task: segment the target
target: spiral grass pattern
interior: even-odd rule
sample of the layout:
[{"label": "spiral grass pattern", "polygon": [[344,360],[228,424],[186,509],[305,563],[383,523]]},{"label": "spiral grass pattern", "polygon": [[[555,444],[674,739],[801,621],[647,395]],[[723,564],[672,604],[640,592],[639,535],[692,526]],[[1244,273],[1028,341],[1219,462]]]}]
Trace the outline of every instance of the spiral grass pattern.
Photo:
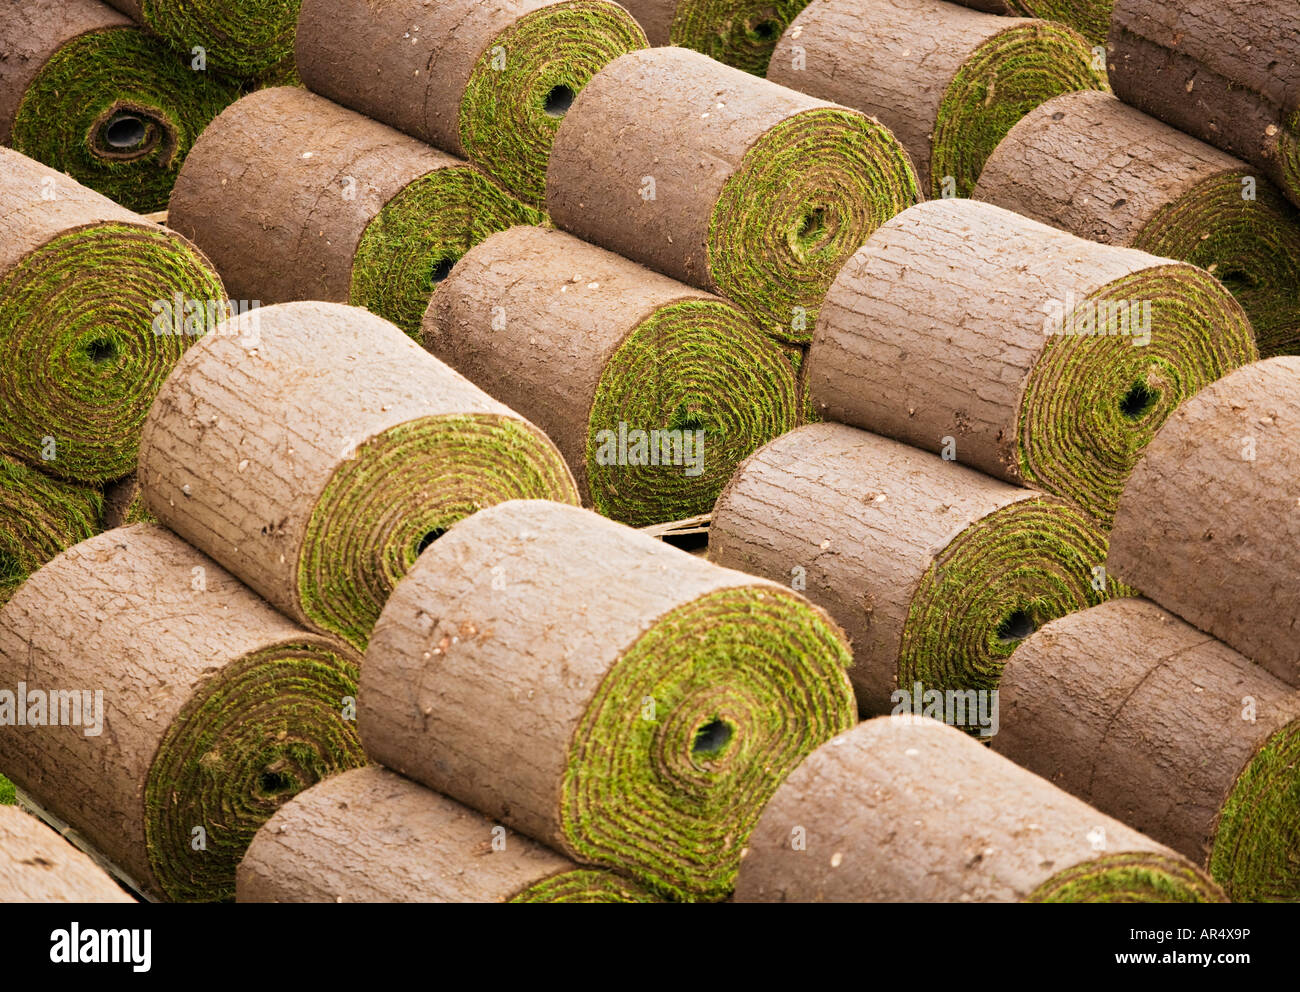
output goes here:
[{"label": "spiral grass pattern", "polygon": [[1224,896],[1211,885],[1187,861],[1159,854],[1142,852],[1111,854],[1071,867],[1047,880],[1026,898],[1025,902],[1092,903],[1115,902],[1168,903],[1225,902]]},{"label": "spiral grass pattern", "polygon": [[629,880],[611,872],[591,869],[578,869],[553,876],[529,887],[511,899],[511,903],[581,903],[585,904],[608,903],[657,903],[661,900]]},{"label": "spiral grass pattern", "polygon": [[242,80],[258,79],[292,65],[294,37],[301,0],[139,0],[141,21],[181,51],[190,53],[196,45],[205,50],[209,70]]},{"label": "spiral grass pattern", "polygon": [[120,478],[134,471],[141,430],[157,390],[193,336],[154,332],[158,302],[176,298],[226,303],[221,281],[200,254],[178,236],[149,224],[101,223],[68,230],[29,254],[0,280],[0,437],[0,444],[8,454],[72,481],[103,482]]},{"label": "spiral grass pattern", "polygon": [[723,63],[761,76],[765,75],[776,44],[793,20],[808,4],[809,0],[680,0],[671,24],[670,35],[672,44],[694,49]]},{"label": "spiral grass pattern", "polygon": [[100,530],[102,495],[94,488],[53,479],[16,461],[0,457],[0,605],[6,602],[15,589],[34,571],[71,545],[93,536]]}]

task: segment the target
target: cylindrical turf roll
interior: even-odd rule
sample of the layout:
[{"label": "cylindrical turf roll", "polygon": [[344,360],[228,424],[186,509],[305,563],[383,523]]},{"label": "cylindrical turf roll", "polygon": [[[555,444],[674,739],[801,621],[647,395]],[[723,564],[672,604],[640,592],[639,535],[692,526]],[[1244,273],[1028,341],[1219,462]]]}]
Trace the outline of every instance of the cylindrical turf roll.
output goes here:
[{"label": "cylindrical turf roll", "polygon": [[269,75],[282,74],[293,65],[294,35],[301,0],[105,0],[149,28],[182,52],[191,53],[201,47],[207,70],[244,80],[257,80]]},{"label": "cylindrical turf roll", "polygon": [[292,795],[335,771],[365,763],[353,722],[348,717],[348,697],[355,697],[359,657],[332,639],[309,634],[279,615],[214,562],[159,526],[139,524],[97,536],[65,552],[30,578],[0,611],[0,710],[8,703],[27,721],[0,720],[0,764],[11,779],[51,813],[71,825],[150,896],[183,901],[215,900],[233,896],[236,866],[257,828]]},{"label": "cylindrical turf roll", "polygon": [[333,776],[305,791],[283,806],[257,833],[237,871],[237,899],[241,902],[313,903],[508,902],[652,902],[660,900],[613,872],[577,868],[573,862],[521,835],[511,833],[471,809],[381,767],[369,766]]},{"label": "cylindrical turf roll", "polygon": [[431,294],[464,252],[488,235],[516,224],[541,223],[542,216],[504,191],[475,168],[396,131],[303,90],[285,86],[250,94],[220,115],[202,136],[178,178],[167,221],[209,252],[234,299],[271,304],[299,300],[321,300],[362,305],[415,335]]},{"label": "cylindrical turf roll", "polygon": [[743,462],[717,502],[710,529],[710,559],[721,565],[760,575],[802,591],[831,614],[849,635],[856,662],[851,674],[863,713],[889,713],[897,689],[912,693],[917,682],[934,689],[989,690],[996,688],[1005,659],[1022,639],[1045,622],[1126,591],[1098,571],[1107,557],[1104,537],[1087,514],[1061,500],[1014,487],[906,445],[839,424],[805,425],[769,444]]},{"label": "cylindrical turf roll", "polygon": [[971,9],[1007,16],[1023,16],[1040,18],[1066,25],[1078,32],[1093,46],[1105,46],[1107,39],[1114,0],[955,0],[953,1]]},{"label": "cylindrical turf roll", "polygon": [[714,565],[587,511],[542,501],[516,501],[480,512],[453,527],[400,582],[374,630],[357,709],[362,738],[371,757],[583,863],[612,867],[680,900],[718,900],[730,891],[751,824],[784,775],[818,744],[853,724],[853,696],[846,672],[850,654],[835,623],[801,597],[775,584]]},{"label": "cylindrical turf roll", "polygon": [[1110,74],[1116,92],[1124,101],[1261,169],[1293,202],[1300,206],[1300,22],[1294,0],[1116,0],[1108,46]]},{"label": "cylindrical turf roll", "polygon": [[939,452],[999,478],[1069,498],[1107,525],[1132,467],[1155,432],[1181,401],[1257,355],[1252,329],[1240,306],[1219,282],[1199,268],[1119,246],[1097,245],[990,204],[952,198],[919,205],[885,225],[841,271],[825,302],[809,358],[810,390],[817,410],[824,416]]},{"label": "cylindrical turf roll", "polygon": [[57,480],[13,460],[0,456],[0,604],[4,603],[27,576],[66,548],[97,533],[100,528],[104,500],[98,490],[89,486]]},{"label": "cylindrical turf roll", "polygon": [[0,904],[21,903],[130,903],[135,901],[105,873],[89,856],[78,850],[39,820],[14,806],[0,806]]},{"label": "cylindrical turf roll", "polygon": [[1166,847],[1107,816],[938,721],[926,718],[882,717],[864,723],[817,749],[790,775],[767,806],[754,831],[737,881],[736,902],[853,902],[1223,902],[1223,894],[1198,869]]},{"label": "cylindrical turf roll", "polygon": [[646,46],[645,34],[624,8],[608,0],[443,0],[431,5],[423,0],[395,0],[378,6],[369,0],[303,0],[297,43],[297,63],[304,82],[311,90],[474,162],[527,202],[540,205],[545,197],[546,167],[556,130],[575,97],[594,74],[617,57]]},{"label": "cylindrical turf roll", "polygon": [[1300,282],[1300,212],[1251,166],[1130,107],[1109,93],[1081,91],[1060,96],[1037,108],[1017,124],[989,158],[972,195],[1091,240],[1141,249],[1157,256],[1188,261],[1214,274],[1242,304],[1254,328],[1261,355],[1300,352],[1300,303],[1295,288]]},{"label": "cylindrical turf roll", "polygon": [[573,470],[584,504],[635,527],[707,514],[740,458],[795,426],[798,419],[798,387],[793,366],[781,346],[757,329],[732,305],[559,231],[519,226],[488,239],[462,259],[434,299],[424,321],[423,340],[428,350],[543,429],[555,442]]},{"label": "cylindrical turf roll", "polygon": [[238,96],[235,87],[189,67],[188,59],[134,26],[130,20],[96,0],[25,0],[0,4],[0,142],[68,174],[131,209],[149,212],[163,209],[177,173],[193,141],[215,115]]},{"label": "cylindrical turf roll", "polygon": [[1269,359],[1236,371],[1181,406],[1154,438],[1127,485],[1115,518],[1109,565],[1116,575],[1140,588],[1150,599],[1228,644],[1290,685],[1300,688],[1300,494],[1295,491],[1300,454],[1300,356]]},{"label": "cylindrical turf roll", "polygon": [[992,745],[996,751],[1205,866],[1235,901],[1300,900],[1300,819],[1296,815],[1300,788],[1300,694],[1231,649],[1144,599],[1116,600],[1053,622],[1028,640],[1007,663],[1001,687],[1001,728]]},{"label": "cylindrical turf roll", "polygon": [[635,16],[645,30],[651,44],[658,46],[676,45],[696,50],[718,61],[760,76],[766,72],[775,45],[791,22],[810,0],[623,0],[622,4]]},{"label": "cylindrical turf roll", "polygon": [[997,17],[938,0],[815,0],[797,17],[776,48],[767,75],[771,80],[872,114],[892,130],[914,161],[923,190],[933,197],[968,196],[987,157],[1016,122],[1035,106],[1065,91],[1106,87],[1104,70],[1093,66],[1094,58],[1085,41],[1069,27],[1048,21]]},{"label": "cylindrical turf roll", "polygon": [[557,226],[679,280],[731,299],[767,332],[806,344],[824,294],[843,263],[879,225],[920,198],[915,173],[903,148],[884,125],[858,112],[821,101],[725,66],[687,49],[663,48],[625,55],[596,76],[578,97],[557,134],[548,174],[548,206]]},{"label": "cylindrical turf roll", "polygon": [[149,508],[161,521],[217,560],[282,611],[313,629],[331,632],[362,648],[390,590],[423,550],[459,518],[504,499],[533,498],[577,502],[576,486],[559,452],[541,431],[426,352],[392,325],[359,308],[325,303],[289,303],[254,311],[220,327],[190,351],[164,386],[144,430],[139,475]]},{"label": "cylindrical turf roll", "polygon": [[0,446],[6,453],[70,480],[101,482],[120,478],[134,470],[141,427],[158,387],[194,336],[163,321],[160,334],[155,326],[177,299],[201,305],[205,316],[226,307],[223,286],[205,257],[185,239],[119,206],[48,167],[8,149],[0,148]]}]

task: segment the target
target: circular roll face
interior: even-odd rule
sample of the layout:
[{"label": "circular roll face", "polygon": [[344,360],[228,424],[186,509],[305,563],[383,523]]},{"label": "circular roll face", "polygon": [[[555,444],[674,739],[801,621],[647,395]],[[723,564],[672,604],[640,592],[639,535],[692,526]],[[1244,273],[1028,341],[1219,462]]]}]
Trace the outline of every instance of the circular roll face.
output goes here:
[{"label": "circular roll face", "polygon": [[201,49],[208,68],[219,74],[245,80],[259,79],[271,75],[283,75],[292,69],[294,36],[301,0],[137,0],[144,24],[183,52],[193,53],[196,48]]}]

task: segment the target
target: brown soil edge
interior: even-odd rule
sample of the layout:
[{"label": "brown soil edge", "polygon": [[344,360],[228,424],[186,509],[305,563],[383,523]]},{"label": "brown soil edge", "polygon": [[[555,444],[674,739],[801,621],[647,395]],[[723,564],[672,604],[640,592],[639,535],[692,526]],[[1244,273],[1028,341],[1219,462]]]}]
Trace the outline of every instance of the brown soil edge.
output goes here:
[{"label": "brown soil edge", "polygon": [[15,806],[0,806],[0,903],[130,903],[135,901],[112,880],[94,861],[36,818]]},{"label": "brown soil edge", "polygon": [[651,46],[661,47],[670,46],[671,27],[680,4],[679,0],[621,0],[621,4],[641,26]]}]

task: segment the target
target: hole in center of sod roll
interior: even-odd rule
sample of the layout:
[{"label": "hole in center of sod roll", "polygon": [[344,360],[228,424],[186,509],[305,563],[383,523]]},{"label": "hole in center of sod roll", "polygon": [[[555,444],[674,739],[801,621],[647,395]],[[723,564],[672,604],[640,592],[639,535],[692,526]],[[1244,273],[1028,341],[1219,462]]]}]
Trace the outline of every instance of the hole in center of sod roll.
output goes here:
[{"label": "hole in center of sod roll", "polygon": [[85,354],[93,363],[100,364],[112,361],[117,355],[117,344],[109,339],[94,339],[85,345]]},{"label": "hole in center of sod roll", "polygon": [[292,789],[293,784],[289,777],[279,772],[265,771],[259,776],[258,783],[259,790],[262,794],[271,796],[282,794]]},{"label": "hole in center of sod roll", "polygon": [[544,101],[544,110],[550,116],[556,118],[563,118],[571,108],[576,95],[573,89],[565,85],[557,85],[548,92]]},{"label": "hole in center of sod roll", "polygon": [[766,19],[758,22],[751,27],[751,32],[757,40],[768,42],[776,40],[782,33],[780,25],[776,20]]},{"label": "hole in center of sod roll", "polygon": [[1001,641],[1009,643],[1019,642],[1030,636],[1036,629],[1032,616],[1026,610],[1016,610],[1003,619],[997,629],[997,636]]},{"label": "hole in center of sod roll", "polygon": [[443,258],[434,263],[431,272],[431,279],[434,284],[440,283],[448,277],[458,260],[454,258]]},{"label": "hole in center of sod roll", "polygon": [[697,729],[692,747],[692,754],[698,757],[713,757],[718,755],[728,744],[732,736],[732,730],[728,723],[715,719]]},{"label": "hole in center of sod roll", "polygon": [[132,113],[123,111],[113,115],[103,124],[102,137],[106,146],[117,151],[128,151],[144,143],[148,134],[148,128],[144,120]]},{"label": "hole in center of sod roll", "polygon": [[1129,420],[1139,420],[1147,414],[1155,405],[1159,398],[1159,393],[1151,388],[1144,382],[1135,382],[1119,403],[1120,411]]},{"label": "hole in center of sod roll", "polygon": [[440,528],[436,528],[424,534],[417,543],[415,547],[416,558],[421,554],[446,532]]},{"label": "hole in center of sod roll", "polygon": [[703,413],[681,404],[673,412],[668,421],[668,430],[695,431],[707,430]]}]

